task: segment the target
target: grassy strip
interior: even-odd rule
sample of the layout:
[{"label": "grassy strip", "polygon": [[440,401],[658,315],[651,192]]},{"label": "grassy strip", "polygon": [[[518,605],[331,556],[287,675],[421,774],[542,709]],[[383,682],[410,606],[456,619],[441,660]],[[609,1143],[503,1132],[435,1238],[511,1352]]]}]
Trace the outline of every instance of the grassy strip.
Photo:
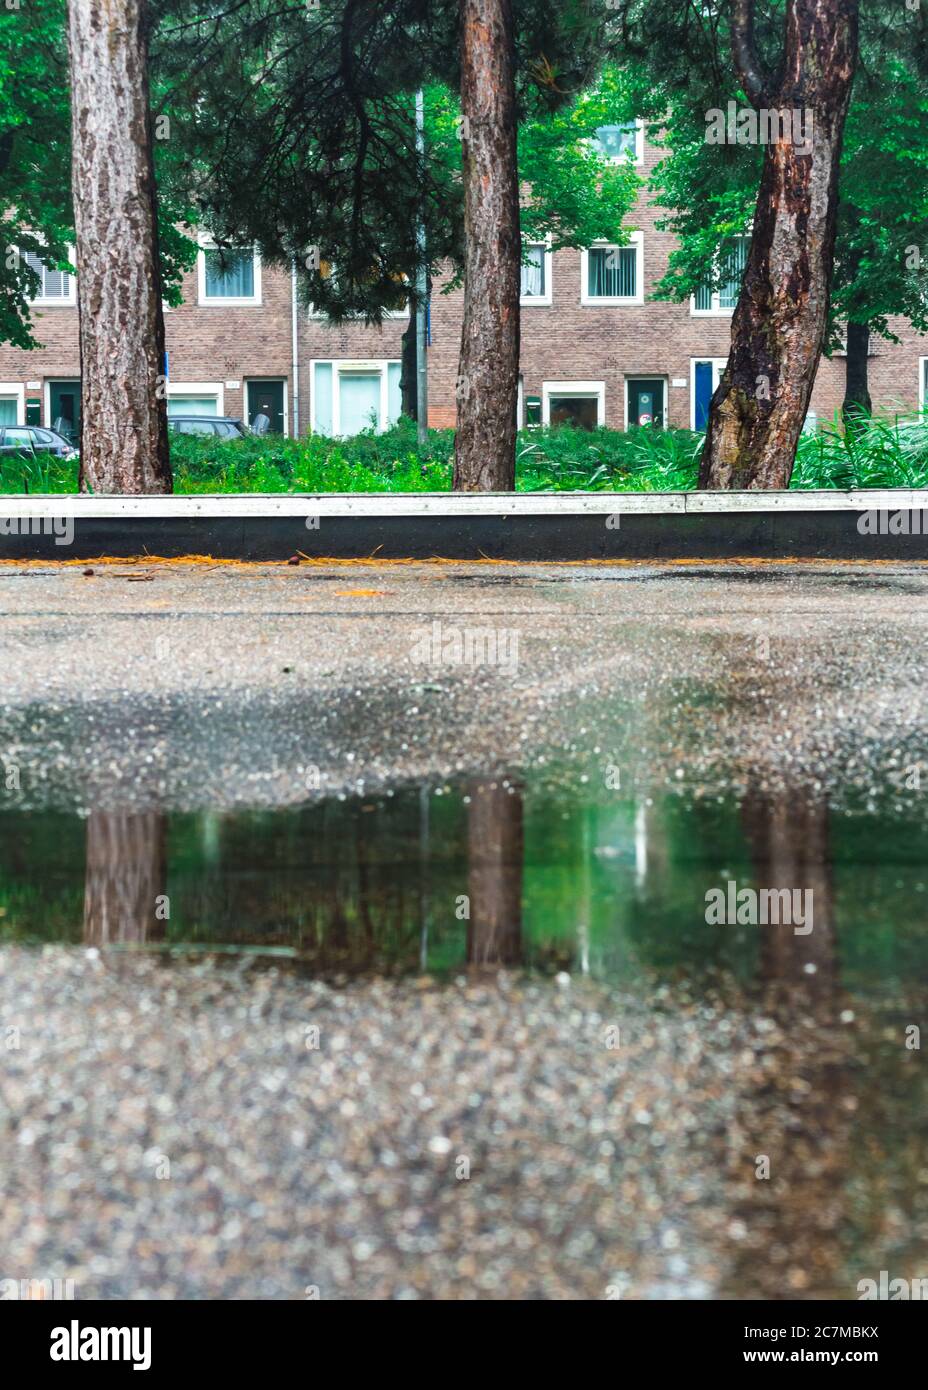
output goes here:
[{"label": "grassy strip", "polygon": [[[176,493],[207,493],[440,492],[450,489],[454,432],[432,430],[426,451],[417,450],[414,424],[405,420],[381,435],[366,433],[337,442],[319,435],[293,440],[270,436],[223,442],[173,434],[171,443]],[[694,489],[703,436],[686,430],[586,431],[565,426],[521,432],[517,448],[517,491],[682,491]],[[836,424],[801,439],[791,486],[797,488],[928,487],[928,415],[871,420],[855,434],[844,434]],[[0,463],[0,494],[76,492],[77,466],[44,457],[29,461],[7,456]]]}]

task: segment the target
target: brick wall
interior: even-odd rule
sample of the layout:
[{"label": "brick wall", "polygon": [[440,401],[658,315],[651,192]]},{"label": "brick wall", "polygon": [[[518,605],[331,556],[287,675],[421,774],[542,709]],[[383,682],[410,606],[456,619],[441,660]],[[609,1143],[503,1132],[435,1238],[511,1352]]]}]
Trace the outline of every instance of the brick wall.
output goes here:
[{"label": "brick wall", "polygon": [[[605,424],[619,429],[625,426],[627,380],[636,376],[663,377],[668,423],[682,427],[691,424],[692,359],[727,357],[731,317],[693,317],[689,304],[649,302],[639,306],[593,306],[581,304],[581,253],[565,249],[552,257],[551,304],[522,307],[522,378],[525,397],[542,397],[546,384],[569,381],[603,383]],[[260,305],[199,304],[195,269],[185,278],[183,307],[165,310],[171,383],[222,383],[226,415],[245,416],[245,382],[252,376],[286,380],[290,427],[293,423],[291,281],[287,271],[263,267]],[[398,360],[407,319],[390,319],[378,328],[357,323],[335,326],[299,311],[299,419],[302,432],[311,422],[311,362],[315,359]],[[0,344],[0,381],[13,384],[42,383],[25,391],[27,399],[42,399],[42,419],[46,420],[45,382],[78,376],[77,313],[73,307],[36,309],[36,334],[43,346],[29,354]],[[872,340],[871,391],[876,409],[911,410],[919,403],[919,358],[928,357],[928,338],[915,333],[904,319],[892,323],[901,343]],[[462,291],[443,294],[438,284],[432,299],[429,374],[430,424],[452,426],[456,416],[455,387],[461,327]],[[643,268],[645,299],[664,273],[674,238],[654,226],[660,212],[643,196],[629,221],[643,233]],[[820,420],[830,418],[841,406],[845,373],[843,357],[821,361],[811,403]],[[645,148],[645,172],[655,163],[655,151]]]}]

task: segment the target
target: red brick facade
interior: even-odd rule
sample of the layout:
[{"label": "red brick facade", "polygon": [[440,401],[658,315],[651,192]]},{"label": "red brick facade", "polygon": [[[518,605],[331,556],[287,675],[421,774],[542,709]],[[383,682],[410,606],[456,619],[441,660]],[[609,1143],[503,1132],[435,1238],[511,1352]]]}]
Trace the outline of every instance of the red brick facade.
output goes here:
[{"label": "red brick facade", "polygon": [[[526,305],[522,313],[522,421],[527,398],[545,400],[557,383],[585,383],[600,396],[600,416],[609,427],[626,427],[627,382],[641,376],[663,380],[667,421],[679,427],[693,423],[693,360],[726,358],[731,316],[696,317],[688,305],[647,300],[665,270],[674,238],[654,227],[659,211],[642,199],[630,221],[641,231],[644,303],[601,306],[581,303],[581,252],[562,250],[549,259],[551,304]],[[202,303],[202,266],[187,276],[182,307],[165,311],[170,387],[175,394],[185,387],[216,387],[218,413],[247,418],[246,383],[251,379],[282,379],[286,384],[287,431],[294,429],[291,277],[286,272],[266,266],[255,277],[255,304]],[[0,395],[21,394],[44,423],[50,423],[48,382],[78,377],[77,311],[73,306],[35,308],[36,334],[43,346],[29,354],[0,344]],[[313,360],[397,362],[406,319],[390,319],[377,329],[358,324],[334,327],[301,311],[298,316],[299,430],[303,433],[313,421]],[[919,382],[928,358],[928,340],[901,319],[893,324],[901,344],[873,339],[870,373],[874,407],[881,411],[910,410],[921,404]],[[432,301],[429,370],[430,424],[453,425],[462,293],[443,294],[437,288]],[[845,370],[843,356],[820,364],[811,406],[820,421],[831,418],[842,402]],[[654,163],[654,151],[645,150],[645,170]]]}]

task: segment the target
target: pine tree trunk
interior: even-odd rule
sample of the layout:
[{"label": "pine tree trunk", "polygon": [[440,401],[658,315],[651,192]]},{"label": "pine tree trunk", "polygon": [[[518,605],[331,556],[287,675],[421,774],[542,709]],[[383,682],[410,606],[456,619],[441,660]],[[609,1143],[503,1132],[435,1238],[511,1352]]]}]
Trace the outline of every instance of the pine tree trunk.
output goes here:
[{"label": "pine tree trunk", "polygon": [[409,323],[401,338],[401,374],[400,379],[401,401],[401,413],[411,419],[418,420],[417,375],[417,327],[414,306],[411,299]]},{"label": "pine tree trunk", "polygon": [[100,493],[164,493],[172,491],[164,384],[164,337],[148,89],[146,0],[69,0],[69,40],[72,118],[72,176],[77,254],[77,281],[82,392],[81,487]]},{"label": "pine tree trunk", "polygon": [[753,0],[735,0],[732,26],[734,55],[743,88],[757,111],[794,111],[806,130],[812,113],[811,152],[807,153],[793,122],[767,145],[748,261],[732,325],[731,353],[726,371],[713,397],[699,476],[701,489],[768,489],[788,486],[824,340],[834,257],[840,151],[857,54],[857,0],[787,0],[783,72],[774,88],[759,67],[752,36]]},{"label": "pine tree trunk", "polygon": [[870,332],[867,324],[848,322],[847,327],[846,387],[842,410],[842,416],[846,428],[858,426],[872,413],[872,402],[869,390],[868,368]]},{"label": "pine tree trunk", "polygon": [[515,451],[519,350],[520,226],[516,144],[517,130],[514,79],[514,44],[511,0],[461,0],[462,75],[461,85],[465,220],[464,309],[457,394],[458,412],[453,481],[455,491],[512,491],[515,485]]}]

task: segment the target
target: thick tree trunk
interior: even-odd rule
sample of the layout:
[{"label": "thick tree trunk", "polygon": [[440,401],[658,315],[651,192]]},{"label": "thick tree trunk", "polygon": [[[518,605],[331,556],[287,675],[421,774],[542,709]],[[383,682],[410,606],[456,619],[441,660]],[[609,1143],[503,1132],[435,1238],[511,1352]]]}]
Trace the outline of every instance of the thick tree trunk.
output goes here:
[{"label": "thick tree trunk", "polygon": [[162,813],[93,812],[87,819],[84,920],[83,940],[89,944],[106,944],[114,942],[143,942],[161,939],[165,936],[167,916],[166,881],[165,819]]},{"label": "thick tree trunk", "polygon": [[452,488],[465,491],[510,491],[515,486],[515,450],[519,349],[520,232],[512,0],[461,0],[462,79],[461,84],[465,219],[464,311],[457,393],[458,413]]},{"label": "thick tree trunk", "polygon": [[872,402],[869,390],[868,372],[870,331],[867,324],[848,322],[847,327],[846,387],[842,410],[842,416],[846,429],[860,425],[872,412]]},{"label": "thick tree trunk", "polygon": [[713,397],[699,477],[700,488],[785,488],[788,484],[823,345],[833,267],[840,150],[857,54],[857,0],[788,0],[782,73],[775,87],[760,69],[752,37],[753,0],[735,0],[732,24],[734,57],[743,87],[761,122],[767,112],[787,114],[767,145],[748,260],[732,326],[731,353],[726,371]]},{"label": "thick tree trunk", "polygon": [[72,174],[77,253],[77,278],[82,389],[81,486],[99,493],[163,493],[172,491],[164,385],[164,339],[147,74],[147,24],[145,0],[69,0],[69,40],[73,143]]}]

